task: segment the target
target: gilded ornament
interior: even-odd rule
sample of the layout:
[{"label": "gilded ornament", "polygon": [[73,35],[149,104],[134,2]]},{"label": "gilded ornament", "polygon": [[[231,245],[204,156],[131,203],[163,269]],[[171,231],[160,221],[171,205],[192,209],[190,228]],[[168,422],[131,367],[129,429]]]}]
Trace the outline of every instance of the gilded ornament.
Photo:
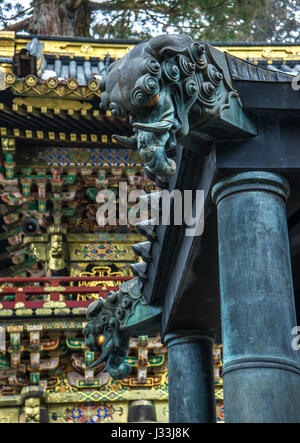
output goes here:
[{"label": "gilded ornament", "polygon": [[0,312],[0,317],[11,317],[13,314],[13,310],[7,309],[1,309]]},{"label": "gilded ornament", "polygon": [[26,423],[38,423],[40,420],[40,399],[38,398],[30,398],[25,400],[25,406],[24,410],[25,414],[25,419]]},{"label": "gilded ornament", "polygon": [[[67,245],[65,242],[64,237],[67,231],[66,227],[58,225],[59,226],[53,225],[47,229],[47,234],[43,235],[31,236],[24,236],[24,244],[30,244],[30,249],[36,260],[43,262],[47,262],[49,269],[56,271],[64,269],[67,265],[68,257],[68,250]],[[52,290],[53,292],[57,292],[60,290],[58,288]],[[48,288],[48,292],[51,292],[51,289]],[[61,290],[66,290],[63,287]]]},{"label": "gilded ornament", "polygon": [[50,293],[55,292],[55,293],[60,292],[62,292],[66,290],[66,287],[60,286],[50,286],[48,287],[44,287],[44,292]]},{"label": "gilded ornament", "polygon": [[80,47],[80,51],[83,53],[89,53],[93,51],[93,47],[90,45],[88,44],[84,44]]},{"label": "gilded ornament", "polygon": [[93,79],[88,82],[88,88],[92,91],[97,91],[99,88],[99,81],[95,79]]},{"label": "gilded ornament", "polygon": [[66,259],[68,254],[66,248],[66,246],[63,241],[62,236],[58,235],[52,235],[51,238],[50,243],[50,247],[48,251],[49,257],[49,261],[48,263],[49,269],[57,271],[60,270],[64,269],[66,266]]},{"label": "gilded ornament", "polygon": [[10,84],[10,85],[15,83],[16,79],[16,76],[12,73],[7,73],[5,79],[6,83]]},{"label": "gilded ornament", "polygon": [[50,309],[42,308],[38,308],[37,310],[36,308],[36,312],[35,310],[37,316],[51,316],[52,314],[52,310]]},{"label": "gilded ornament", "polygon": [[47,81],[47,84],[49,88],[53,89],[56,88],[57,84],[58,86],[58,79],[55,77],[51,77],[53,78],[49,78]]},{"label": "gilded ornament", "polygon": [[17,316],[32,316],[33,314],[33,310],[31,309],[27,309],[21,308],[23,309],[17,309],[15,312]]},{"label": "gilded ornament", "polygon": [[71,311],[70,310],[69,308],[56,308],[58,309],[54,309],[54,314],[57,315],[69,315]]},{"label": "gilded ornament", "polygon": [[32,87],[36,85],[38,80],[37,77],[31,74],[30,74],[26,76],[25,81],[26,85],[30,87]]},{"label": "gilded ornament", "polygon": [[72,311],[73,315],[86,315],[87,309],[88,308],[73,308]]},{"label": "gilded ornament", "polygon": [[50,302],[45,302],[43,306],[45,308],[62,308],[66,307],[66,303],[62,301],[48,301]]},{"label": "gilded ornament", "polygon": [[15,139],[12,137],[2,137],[1,140],[1,145],[3,152],[8,153],[14,153],[15,149]]},{"label": "gilded ornament", "polygon": [[72,90],[76,90],[78,87],[78,82],[75,80],[77,79],[71,78],[69,79],[68,79],[67,83],[67,87]]}]

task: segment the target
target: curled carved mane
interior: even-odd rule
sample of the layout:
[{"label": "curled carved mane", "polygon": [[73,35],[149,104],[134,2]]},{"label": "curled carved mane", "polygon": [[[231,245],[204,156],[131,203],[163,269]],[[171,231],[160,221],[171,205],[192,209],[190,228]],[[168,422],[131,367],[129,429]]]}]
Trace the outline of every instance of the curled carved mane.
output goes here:
[{"label": "curled carved mane", "polygon": [[223,79],[223,74],[207,55],[205,45],[194,41],[186,35],[163,35],[137,45],[122,58],[111,65],[107,76],[101,80],[100,87],[102,91],[101,104],[102,108],[110,111],[114,117],[128,117],[134,131],[134,136],[129,139],[119,136],[115,137],[118,142],[131,147],[137,147],[152,177],[156,175],[168,178],[176,172],[176,165],[172,159],[176,149],[177,142],[189,133],[191,121],[189,111],[194,107],[197,125],[201,125],[209,120],[213,115],[218,106],[222,105],[226,99],[228,89]]}]

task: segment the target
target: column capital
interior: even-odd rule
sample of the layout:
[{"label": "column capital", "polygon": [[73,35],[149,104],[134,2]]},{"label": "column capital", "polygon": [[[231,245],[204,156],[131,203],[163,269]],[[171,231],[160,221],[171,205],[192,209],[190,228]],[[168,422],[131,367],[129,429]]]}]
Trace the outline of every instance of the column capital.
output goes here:
[{"label": "column capital", "polygon": [[202,342],[206,342],[213,345],[215,343],[215,339],[214,335],[209,333],[208,331],[196,330],[182,330],[167,334],[164,338],[164,342],[169,348],[174,345],[186,343],[197,342],[201,341]]},{"label": "column capital", "polygon": [[212,200],[218,205],[223,198],[235,193],[241,192],[258,191],[272,192],[282,197],[286,200],[289,196],[290,192],[290,188],[288,182],[282,177],[273,173],[262,171],[250,171],[234,175],[216,183],[212,190]]}]

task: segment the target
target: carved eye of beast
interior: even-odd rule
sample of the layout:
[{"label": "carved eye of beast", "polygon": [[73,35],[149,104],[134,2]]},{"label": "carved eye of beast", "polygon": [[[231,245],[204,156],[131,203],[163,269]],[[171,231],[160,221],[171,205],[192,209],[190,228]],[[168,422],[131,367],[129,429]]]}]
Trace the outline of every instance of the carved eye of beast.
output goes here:
[{"label": "carved eye of beast", "polygon": [[96,341],[100,348],[103,345],[105,341],[105,336],[103,334],[99,334],[97,337]]},{"label": "carved eye of beast", "polygon": [[204,45],[193,41],[190,37],[183,35],[164,35],[153,38],[149,41],[136,46],[121,59],[110,65],[106,79],[101,79],[101,106],[105,109],[109,109],[114,117],[129,116],[129,122],[133,129],[134,134],[127,138],[121,135],[112,136],[118,143],[132,149],[138,149],[149,175],[152,180],[172,177],[176,171],[176,163],[172,158],[176,152],[177,141],[181,140],[189,133],[191,116],[190,111],[194,105],[197,112],[193,113],[193,126],[197,113],[199,124],[203,124],[211,118],[213,108],[217,106],[219,98],[222,94],[223,75],[210,60]]}]

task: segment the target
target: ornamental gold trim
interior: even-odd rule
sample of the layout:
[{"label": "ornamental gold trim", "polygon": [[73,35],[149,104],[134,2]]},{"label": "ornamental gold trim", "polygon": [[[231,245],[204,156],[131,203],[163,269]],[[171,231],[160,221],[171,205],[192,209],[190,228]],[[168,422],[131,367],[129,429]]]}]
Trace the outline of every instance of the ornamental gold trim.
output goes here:
[{"label": "ornamental gold trim", "polygon": [[[67,142],[71,144],[77,141],[82,141],[78,138],[85,138],[87,143],[97,144],[98,148],[108,147],[114,149],[112,141],[111,146],[107,146],[107,141],[105,144],[102,139],[101,135],[89,134],[71,134],[59,132],[60,133],[52,132],[25,130],[20,130],[16,128],[12,130],[9,128],[4,127],[0,127],[0,135],[6,137],[15,137],[25,139],[51,140],[51,141],[55,140],[56,142],[61,141]],[[109,166],[109,164],[105,164],[105,166]],[[0,111],[1,109],[1,102],[0,104]]]},{"label": "ornamental gold trim", "polygon": [[13,99],[13,104],[21,106],[26,106],[29,114],[34,112],[35,108],[40,109],[43,107],[53,110],[58,116],[63,110],[73,109],[73,111],[82,111],[88,113],[88,111],[92,109],[92,104],[88,102],[83,102],[78,100],[63,98],[65,99],[44,97],[44,98],[39,97],[25,96],[27,97],[18,96]]},{"label": "ornamental gold trim", "polygon": [[[38,77],[31,74],[24,79],[17,78],[13,73],[9,72],[5,74],[5,81],[7,88],[11,88],[12,92],[18,95],[41,96],[47,96],[61,98],[67,97],[72,98],[92,100],[94,96],[101,97],[100,84],[97,80],[91,80],[87,86],[80,86],[75,84],[76,80],[71,78],[68,82],[61,81],[54,77],[46,81],[42,80]],[[109,112],[106,116],[110,116]]]},{"label": "ornamental gold trim", "polygon": [[51,316],[52,314],[52,309],[42,308],[37,308],[35,312],[37,316]]},{"label": "ornamental gold trim", "polygon": [[244,46],[220,46],[216,45],[215,48],[223,52],[226,52],[238,58],[245,59],[250,59],[250,61],[254,61],[264,60],[268,59],[270,62],[278,60],[285,62],[286,61],[296,61],[300,59],[300,45],[294,46],[274,46],[258,46],[254,45]]},{"label": "ornamental gold trim", "polygon": [[14,84],[16,81],[16,76],[12,73],[7,73],[5,77],[5,80],[8,85]]},{"label": "ornamental gold trim", "polygon": [[9,317],[13,315],[13,310],[7,309],[1,309],[0,312],[0,317]]},{"label": "ornamental gold trim", "polygon": [[23,309],[17,309],[15,312],[16,315],[19,316],[32,316],[33,314],[33,310],[31,309],[21,308]]},{"label": "ornamental gold trim", "polygon": [[64,308],[66,307],[66,303],[62,301],[47,301],[49,302],[45,302],[43,306],[45,307],[43,308]]},{"label": "ornamental gold trim", "polygon": [[71,311],[70,308],[56,308],[58,309],[54,309],[54,314],[57,315],[69,315]]},{"label": "ornamental gold trim", "polygon": [[[74,40],[72,41],[59,41],[44,39],[39,36],[39,42],[44,44],[44,48],[43,53],[44,55],[48,54],[57,56],[57,54],[73,57],[85,57],[86,61],[91,57],[96,57],[103,61],[108,54],[115,59],[123,57],[129,50],[135,46],[134,44],[120,43],[113,44],[101,43],[94,41],[83,42]],[[16,53],[27,46],[28,40],[18,36],[15,40],[16,48]]]},{"label": "ornamental gold trim", "polygon": [[79,308],[74,308],[72,309],[72,313],[75,315],[86,315],[87,309],[88,308],[81,307]]},{"label": "ornamental gold trim", "polygon": [[29,75],[27,75],[25,79],[25,82],[27,86],[32,87],[36,85],[38,81],[38,78],[35,76],[31,74]]},{"label": "ornamental gold trim", "polygon": [[53,287],[49,286],[51,287],[44,287],[44,292],[50,293],[55,292],[55,293],[58,292],[62,292],[66,291],[66,287],[61,286],[57,286]]},{"label": "ornamental gold trim", "polygon": [[[160,389],[151,390],[139,389],[135,389],[131,391],[127,390],[116,390],[110,392],[98,390],[96,389],[90,392],[80,392],[65,393],[49,392],[47,398],[46,403],[53,404],[71,403],[84,402],[107,401],[112,402],[136,400],[142,399],[147,400],[164,401],[168,400],[168,394],[166,390]],[[109,395],[113,392],[114,395]]]}]

